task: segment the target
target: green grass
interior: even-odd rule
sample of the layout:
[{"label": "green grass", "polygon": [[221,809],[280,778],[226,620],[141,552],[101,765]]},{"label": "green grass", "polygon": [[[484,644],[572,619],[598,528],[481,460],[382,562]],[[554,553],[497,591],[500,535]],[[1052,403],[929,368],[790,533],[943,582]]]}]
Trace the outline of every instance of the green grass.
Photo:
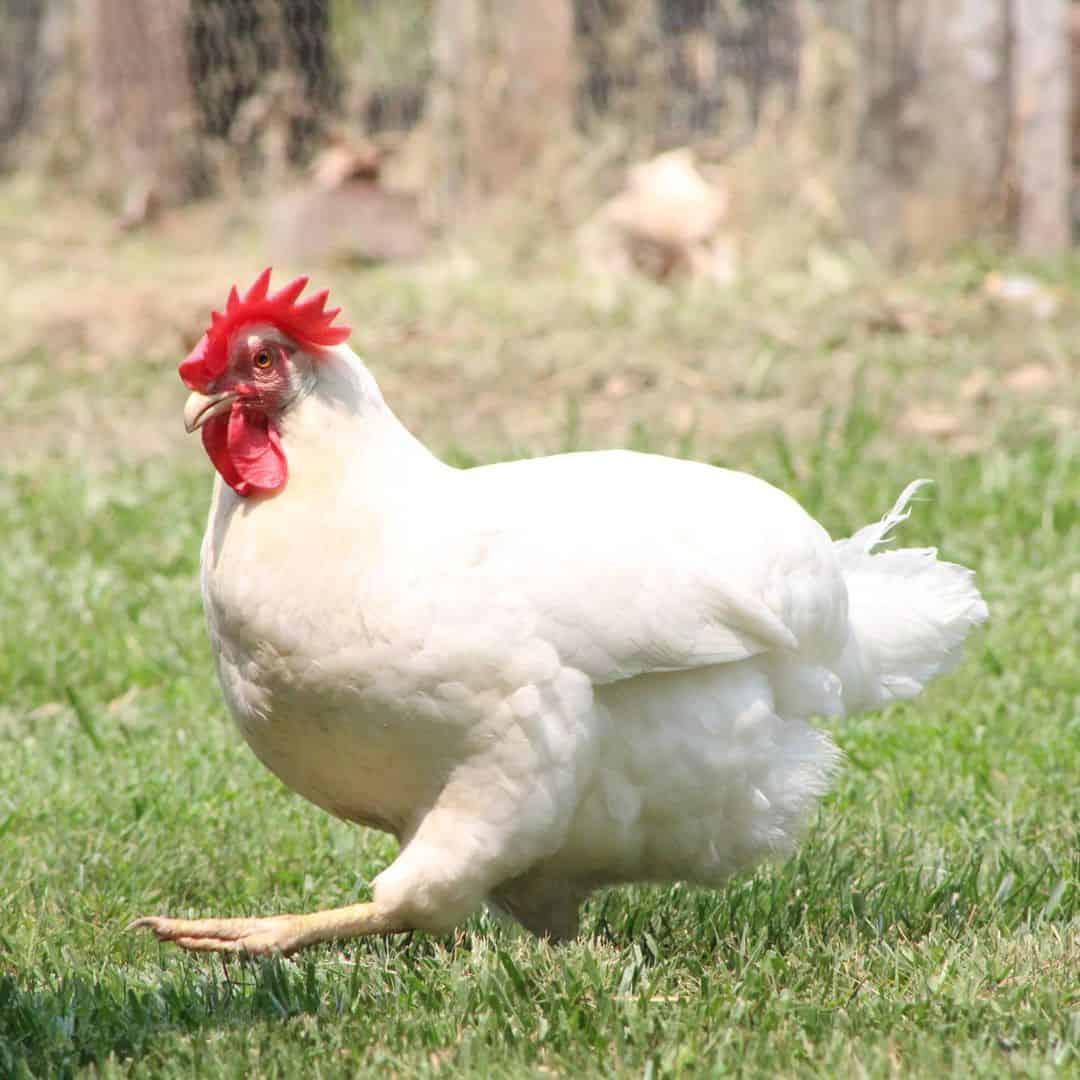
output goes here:
[{"label": "green grass", "polygon": [[212,674],[196,590],[197,554],[209,481],[206,467],[163,460],[93,469],[62,459],[0,479],[0,508],[6,539],[0,598],[0,1075],[544,1075],[1000,1075],[1080,1072],[1080,813],[1074,792],[1080,771],[1080,456],[1076,442],[1035,441],[1022,450],[947,457],[899,447],[891,462],[863,455],[875,421],[857,408],[812,446],[763,445],[737,461],[788,487],[838,535],[878,516],[912,474],[933,475],[938,485],[904,528],[905,541],[941,543],[945,555],[977,566],[994,616],[960,668],[917,701],[837,726],[848,765],[797,858],[708,893],[681,887],[611,891],[590,901],[580,942],[554,950],[478,916],[451,940],[411,936],[245,966],[186,956],[122,929],[138,912],[266,913],[355,901],[394,852],[386,838],[333,821],[278,785],[231,732]]},{"label": "green grass", "polygon": [[[136,914],[262,914],[355,902],[395,852],[390,839],[333,820],[278,785],[231,730],[213,675],[198,597],[197,560],[210,483],[209,465],[179,424],[182,393],[171,372],[234,277],[244,285],[259,267],[257,209],[206,205],[169,217],[157,230],[119,235],[101,212],[18,181],[0,186],[0,523],[0,1077],[39,1076],[879,1076],[1080,1075],[1080,463],[1079,260],[1032,270],[1062,293],[1062,311],[1048,321],[994,305],[982,287],[987,271],[1011,269],[981,251],[895,278],[851,255],[846,286],[794,260],[781,271],[754,270],[730,292],[626,283],[613,292],[573,270],[561,232],[519,266],[496,235],[472,253],[438,252],[424,265],[363,273],[302,267],[335,291],[390,401],[414,428],[462,465],[504,454],[621,443],[708,458],[757,472],[793,493],[837,536],[879,517],[913,476],[935,479],[901,536],[976,568],[993,614],[957,669],[914,702],[833,725],[848,762],[797,857],[708,893],[682,887],[615,890],[591,899],[579,942],[552,950],[479,915],[450,940],[415,936],[316,950],[293,961],[227,965],[163,948],[123,927]],[[936,432],[920,421],[919,408],[955,416],[955,427]],[[1032,364],[1048,375],[1041,388],[1009,381]]]}]

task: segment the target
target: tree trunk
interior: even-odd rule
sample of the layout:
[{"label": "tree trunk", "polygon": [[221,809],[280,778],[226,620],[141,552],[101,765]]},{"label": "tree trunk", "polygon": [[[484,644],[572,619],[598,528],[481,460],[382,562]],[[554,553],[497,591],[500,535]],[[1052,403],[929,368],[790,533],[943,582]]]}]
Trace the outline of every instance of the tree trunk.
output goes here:
[{"label": "tree trunk", "polygon": [[1070,195],[1070,63],[1067,0],[1022,0],[1013,4],[1012,66],[1013,112],[1012,172],[1016,201],[1016,229],[1018,246],[1025,254],[1043,257],[1061,253],[1070,243],[1069,199]]},{"label": "tree trunk", "polygon": [[1007,0],[959,0],[945,7],[922,0],[866,0],[858,14],[860,74],[857,162],[854,180],[856,221],[867,241],[891,255],[942,247],[963,238],[1001,228],[1005,220],[1005,179],[1010,116],[1009,102]]},{"label": "tree trunk", "polygon": [[42,4],[14,4],[0,0],[0,168],[6,163],[6,154],[12,144],[12,138],[21,131],[28,121],[37,81],[39,53],[39,37],[44,12]]},{"label": "tree trunk", "polygon": [[573,49],[573,0],[438,0],[435,18],[433,48],[434,70],[428,111],[443,214],[520,184],[552,150],[563,148],[572,130],[575,79]]},{"label": "tree trunk", "polygon": [[81,11],[86,67],[85,105],[96,158],[95,165],[105,186],[127,203],[129,212],[139,213],[138,204],[148,200],[175,203],[188,197],[197,178],[193,167],[195,143],[195,115],[187,52],[188,0],[171,0],[167,3],[147,3],[142,0],[82,0]]}]

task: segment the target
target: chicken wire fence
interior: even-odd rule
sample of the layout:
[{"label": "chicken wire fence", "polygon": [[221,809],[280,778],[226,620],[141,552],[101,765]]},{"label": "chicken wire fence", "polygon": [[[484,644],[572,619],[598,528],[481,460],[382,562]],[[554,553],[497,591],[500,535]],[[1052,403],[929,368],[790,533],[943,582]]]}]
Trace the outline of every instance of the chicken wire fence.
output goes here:
[{"label": "chicken wire fence", "polygon": [[[336,124],[367,133],[410,130],[422,121],[433,70],[433,39],[439,25],[480,17],[493,0],[199,0],[153,5],[133,0],[0,0],[0,154],[20,132],[58,141],[74,136],[56,129],[60,120],[84,117],[83,147],[117,128],[133,128],[135,144],[161,137],[154,129],[169,109],[185,117],[195,139],[243,151],[275,131],[291,161],[302,161],[328,128]],[[571,11],[576,126],[584,130],[606,121],[624,126],[637,144],[672,145],[708,134],[736,104],[753,126],[771,96],[790,103],[797,91],[801,0],[554,0]],[[818,7],[839,8],[838,0],[818,0]]]}]

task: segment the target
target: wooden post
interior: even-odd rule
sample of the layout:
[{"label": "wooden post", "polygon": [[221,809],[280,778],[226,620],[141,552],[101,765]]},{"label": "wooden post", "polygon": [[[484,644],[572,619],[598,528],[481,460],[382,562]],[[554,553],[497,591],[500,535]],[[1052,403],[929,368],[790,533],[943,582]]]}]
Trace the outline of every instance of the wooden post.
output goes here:
[{"label": "wooden post", "polygon": [[0,7],[0,164],[10,148],[10,140],[21,130],[28,120],[39,74],[39,40],[44,11],[44,4],[16,4],[13,9]]},{"label": "wooden post", "polygon": [[433,47],[434,73],[427,111],[444,211],[495,194],[519,182],[553,147],[562,146],[572,130],[575,75],[573,60],[573,0],[439,0],[436,10]]},{"label": "wooden post", "polygon": [[854,187],[855,219],[864,237],[879,250],[896,255],[942,247],[969,236],[1003,227],[1005,220],[1005,183],[1010,115],[1009,107],[1007,0],[957,0],[947,6],[928,4],[920,0],[865,0],[857,16],[860,78]]},{"label": "wooden post", "polygon": [[1025,254],[1044,257],[1062,253],[1070,244],[1069,202],[1071,179],[1069,138],[1070,130],[1070,63],[1067,0],[1019,0],[1012,5],[1012,172],[1016,201],[1016,230],[1018,246]]},{"label": "wooden post", "polygon": [[139,0],[82,0],[81,9],[87,80],[84,99],[99,172],[103,181],[127,202],[130,215],[146,214],[148,207],[133,205],[147,200],[174,203],[186,198],[191,190],[195,119],[186,45],[188,3],[184,0],[150,4]]}]

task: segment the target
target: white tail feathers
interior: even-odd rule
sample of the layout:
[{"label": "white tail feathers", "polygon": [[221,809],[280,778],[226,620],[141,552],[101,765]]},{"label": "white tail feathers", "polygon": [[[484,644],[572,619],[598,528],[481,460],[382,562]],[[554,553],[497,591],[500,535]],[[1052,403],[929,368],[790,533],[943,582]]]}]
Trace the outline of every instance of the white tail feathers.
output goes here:
[{"label": "white tail feathers", "polygon": [[850,633],[839,670],[846,710],[869,708],[918,694],[932,677],[952,667],[959,658],[960,647],[971,629],[986,619],[989,611],[974,583],[974,572],[962,566],[938,561],[936,548],[902,549],[874,553],[874,548],[890,539],[891,531],[911,515],[907,507],[913,495],[930,481],[917,479],[906,487],[891,510],[878,522],[859,530],[852,538],[836,542],[836,551],[848,590]]}]

